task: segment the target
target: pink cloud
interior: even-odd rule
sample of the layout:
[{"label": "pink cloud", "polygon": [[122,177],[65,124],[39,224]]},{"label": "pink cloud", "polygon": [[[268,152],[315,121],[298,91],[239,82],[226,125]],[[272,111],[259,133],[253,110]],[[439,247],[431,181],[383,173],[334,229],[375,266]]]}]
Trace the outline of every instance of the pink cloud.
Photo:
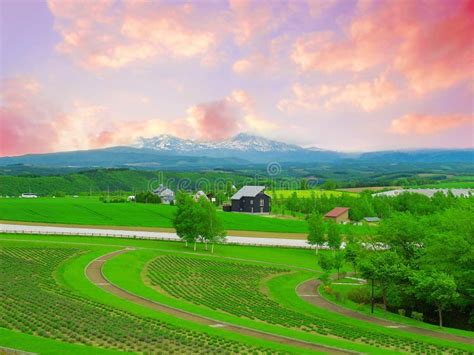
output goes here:
[{"label": "pink cloud", "polygon": [[390,132],[401,135],[431,135],[457,128],[467,126],[467,129],[472,131],[471,139],[474,138],[474,117],[471,115],[466,115],[458,114],[435,116],[415,114],[408,114],[398,119],[392,120],[390,128]]},{"label": "pink cloud", "polygon": [[325,103],[325,106],[329,108],[333,108],[341,104],[347,103],[359,108],[367,112],[373,111],[394,102],[399,97],[399,91],[396,85],[384,76],[380,76],[371,81],[367,81],[353,84],[348,84],[342,87],[333,87],[331,91],[332,91]]},{"label": "pink cloud", "polygon": [[220,140],[228,137],[238,132],[238,118],[237,113],[233,107],[225,100],[196,105],[189,109],[188,113],[190,117],[190,121],[196,130],[199,137],[208,140]]},{"label": "pink cloud", "polygon": [[88,69],[109,68],[120,68],[136,62],[151,60],[162,57],[181,58],[199,57],[207,63],[212,55],[219,33],[220,20],[213,21],[211,26],[203,26],[202,18],[203,14],[198,12],[192,4],[182,4],[176,5],[156,2],[140,1],[117,3],[109,1],[101,1],[93,2],[92,9],[80,2],[69,0],[48,0],[49,7],[55,18],[55,25],[63,40],[58,46],[59,51],[70,56],[84,67]]},{"label": "pink cloud", "polygon": [[474,40],[473,36],[474,26],[474,1],[463,1],[454,13],[435,21],[427,23],[423,26],[418,27],[412,31],[408,40],[403,42],[395,62],[395,66],[408,80],[411,86],[417,93],[422,94],[434,90],[448,88],[460,82],[468,80],[473,81],[474,75]]},{"label": "pink cloud", "polygon": [[364,111],[369,112],[379,109],[394,102],[399,97],[399,88],[383,74],[370,81],[365,81],[341,85],[330,85],[312,86],[297,84],[293,85],[293,98],[280,100],[277,106],[278,109],[284,112],[295,112],[301,110],[313,111],[322,108],[331,109],[338,107],[342,104],[348,104],[359,108]]},{"label": "pink cloud", "polygon": [[253,98],[246,92],[242,90],[235,90],[224,99],[208,103],[202,103],[189,108],[187,120],[195,132],[194,138],[209,140],[219,140],[227,138],[241,131],[246,131],[258,133],[267,132],[277,127],[277,125],[263,118],[257,114]]},{"label": "pink cloud", "polygon": [[42,89],[39,83],[33,79],[25,78],[19,78],[2,81],[2,94],[0,112],[0,155],[4,156],[9,155],[16,155],[30,153],[42,153],[50,151],[53,149],[58,138],[55,128],[51,123],[51,120],[58,121],[63,118],[61,111],[46,101],[42,95]]},{"label": "pink cloud", "polygon": [[365,6],[358,12],[349,26],[345,30],[343,36],[338,36],[333,32],[315,32],[301,36],[293,45],[292,60],[304,71],[316,70],[329,73],[337,71],[346,71],[359,72],[380,67],[397,70],[407,78],[410,88],[421,94],[434,90],[446,88],[471,78],[473,74],[472,59],[474,44],[472,37],[474,13],[474,0],[450,1],[437,0],[429,2],[414,1],[390,2],[377,1]]},{"label": "pink cloud", "polygon": [[[251,0],[230,0],[229,3],[233,19],[233,27],[232,31],[236,42],[241,45],[245,44],[269,34],[283,24],[287,19],[286,4],[284,2],[274,3],[269,1]],[[282,9],[277,9],[275,4],[285,5]]]}]

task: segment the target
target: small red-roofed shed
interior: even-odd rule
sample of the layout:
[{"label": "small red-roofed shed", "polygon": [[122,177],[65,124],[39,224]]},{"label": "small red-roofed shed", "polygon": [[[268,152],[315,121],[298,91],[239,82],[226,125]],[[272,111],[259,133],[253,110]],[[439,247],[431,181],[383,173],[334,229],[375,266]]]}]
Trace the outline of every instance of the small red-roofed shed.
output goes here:
[{"label": "small red-roofed shed", "polygon": [[344,223],[349,221],[349,208],[343,207],[336,207],[324,215],[324,219],[327,220],[332,220],[337,223]]}]

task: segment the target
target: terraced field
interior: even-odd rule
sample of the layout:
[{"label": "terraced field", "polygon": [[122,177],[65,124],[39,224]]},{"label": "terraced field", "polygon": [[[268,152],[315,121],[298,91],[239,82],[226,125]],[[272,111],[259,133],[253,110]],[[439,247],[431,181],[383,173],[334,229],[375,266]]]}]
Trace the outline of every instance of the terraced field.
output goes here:
[{"label": "terraced field", "polygon": [[160,353],[199,353],[203,354],[216,353],[277,353],[271,349],[254,346],[183,328],[154,319],[140,317],[128,312],[99,303],[77,295],[59,287],[53,275],[60,265],[73,257],[86,253],[85,249],[73,248],[1,247],[0,252],[0,299],[2,305],[0,315],[0,327],[36,336],[108,349]]},{"label": "terraced field", "polygon": [[239,317],[244,317],[299,330],[331,337],[335,337],[353,342],[365,344],[379,348],[384,348],[397,351],[415,353],[460,353],[459,349],[436,345],[400,336],[394,336],[362,329],[358,327],[335,322],[319,317],[307,315],[284,307],[267,295],[262,288],[264,281],[278,274],[289,273],[288,269],[185,257],[168,255],[158,257],[149,264],[147,270],[147,276],[152,284],[172,296],[183,299],[198,305],[202,305],[215,310],[220,310]]},{"label": "terraced field", "polygon": [[[298,284],[315,276],[318,271],[312,250],[223,245],[212,255],[192,252],[181,243],[99,238],[0,234],[0,346],[39,353],[58,354],[111,354],[119,352],[168,353],[270,354],[274,353],[309,354],[324,352],[340,354],[359,353],[373,354],[412,353],[428,354],[433,353],[473,353],[469,343],[459,343],[426,335],[411,334],[399,329],[389,329],[341,316],[311,305],[297,296],[294,290]],[[454,334],[470,337],[470,332],[451,329]],[[92,269],[103,277],[100,281],[89,276]],[[112,288],[123,291],[114,294]]]}]

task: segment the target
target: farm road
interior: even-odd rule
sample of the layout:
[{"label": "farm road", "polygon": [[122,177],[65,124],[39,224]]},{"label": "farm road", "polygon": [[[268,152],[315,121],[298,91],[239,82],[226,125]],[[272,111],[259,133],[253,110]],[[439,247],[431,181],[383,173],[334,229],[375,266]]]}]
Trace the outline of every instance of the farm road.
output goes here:
[{"label": "farm road", "polygon": [[348,317],[376,324],[388,328],[399,329],[406,332],[429,336],[467,344],[474,345],[474,339],[447,333],[417,327],[369,316],[346,308],[335,304],[322,297],[319,291],[319,286],[321,285],[321,281],[316,279],[311,279],[298,285],[296,289],[298,296],[314,306],[328,310],[332,312],[338,313]]},{"label": "farm road", "polygon": [[[74,227],[26,224],[16,223],[8,223],[2,222],[0,225],[0,233],[30,233],[52,235],[59,234],[107,237],[128,238],[166,240],[180,240],[175,232],[160,232],[124,229],[114,229]],[[304,248],[308,248],[307,240],[295,239],[241,236],[233,236],[231,235],[226,238],[227,243],[245,245],[274,246],[282,246]]]},{"label": "farm road", "polygon": [[283,336],[268,333],[254,329],[232,324],[195,314],[156,302],[129,292],[109,282],[103,274],[102,269],[106,261],[131,250],[131,248],[126,248],[102,256],[92,261],[86,268],[85,272],[90,281],[104,290],[119,297],[135,303],[163,313],[169,314],[176,317],[212,327],[219,328],[236,333],[273,342],[302,348],[320,352],[335,354],[354,354],[355,352],[334,348]]}]

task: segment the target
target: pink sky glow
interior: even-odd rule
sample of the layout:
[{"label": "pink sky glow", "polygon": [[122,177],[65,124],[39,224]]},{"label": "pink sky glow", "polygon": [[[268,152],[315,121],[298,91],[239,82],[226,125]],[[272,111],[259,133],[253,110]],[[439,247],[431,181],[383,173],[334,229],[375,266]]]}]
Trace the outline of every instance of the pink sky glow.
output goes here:
[{"label": "pink sky glow", "polygon": [[164,133],[201,140],[220,140],[244,131],[300,145],[347,151],[419,148],[474,148],[474,0],[399,0],[395,1],[339,0],[298,0],[294,1],[236,0],[213,2],[124,0],[48,0],[1,0],[0,156],[95,148],[131,144],[139,137],[150,137]]}]

